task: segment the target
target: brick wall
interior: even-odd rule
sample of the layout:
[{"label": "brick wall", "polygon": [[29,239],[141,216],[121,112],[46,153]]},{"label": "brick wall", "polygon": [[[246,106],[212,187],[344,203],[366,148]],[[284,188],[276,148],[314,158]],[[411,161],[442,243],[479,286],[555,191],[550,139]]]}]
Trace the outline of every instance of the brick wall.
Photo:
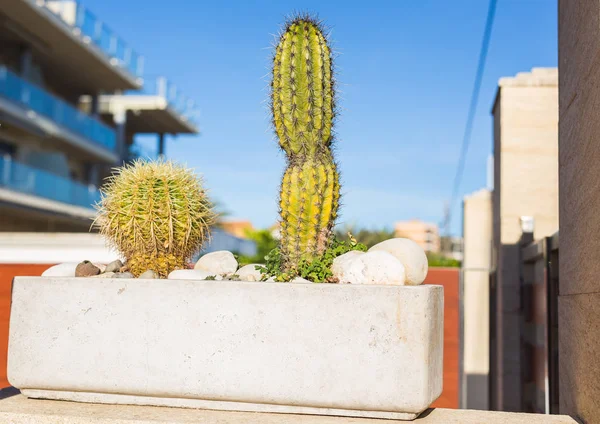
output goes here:
[{"label": "brick wall", "polygon": [[444,362],[443,391],[441,396],[432,406],[442,408],[459,408],[459,387],[460,375],[459,364],[460,342],[460,322],[459,299],[459,268],[430,268],[424,284],[431,284],[442,285],[444,288]]},{"label": "brick wall", "polygon": [[13,277],[18,276],[38,276],[51,265],[46,264],[42,265],[36,264],[0,264],[0,387],[6,387],[9,385],[6,377],[9,319],[10,311],[10,304],[11,288]]}]

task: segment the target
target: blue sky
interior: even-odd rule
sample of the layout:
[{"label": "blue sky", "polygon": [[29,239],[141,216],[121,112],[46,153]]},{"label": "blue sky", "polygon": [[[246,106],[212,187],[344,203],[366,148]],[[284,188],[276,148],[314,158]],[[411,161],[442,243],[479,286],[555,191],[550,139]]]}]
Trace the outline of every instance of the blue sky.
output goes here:
[{"label": "blue sky", "polygon": [[[371,227],[391,227],[396,220],[417,218],[438,223],[442,220],[444,203],[451,194],[488,6],[485,0],[295,1],[230,0],[226,2],[177,0],[154,2],[146,0],[88,0],[84,3],[146,58],[145,75],[165,75],[199,104],[201,136],[180,136],[167,143],[167,155],[194,168],[203,177],[212,194],[234,218],[250,219],[259,228],[276,222],[278,187],[285,160],[273,138],[266,106],[271,41],[286,15],[295,10],[316,12],[329,25],[337,56],[341,114],[338,124],[337,157],[341,167],[343,202],[339,223]],[[557,0],[499,0],[483,83],[461,190],[461,197],[486,185],[486,162],[492,146],[492,122],[490,113],[498,79],[537,67],[557,67]],[[452,233],[461,233],[461,201],[453,206]]]}]

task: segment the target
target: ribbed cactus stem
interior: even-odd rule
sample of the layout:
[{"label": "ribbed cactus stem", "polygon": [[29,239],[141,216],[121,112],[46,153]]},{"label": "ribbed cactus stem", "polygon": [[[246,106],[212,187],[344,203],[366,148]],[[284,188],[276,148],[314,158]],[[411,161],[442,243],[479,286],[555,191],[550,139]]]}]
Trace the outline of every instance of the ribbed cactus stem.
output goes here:
[{"label": "ribbed cactus stem", "polygon": [[284,257],[292,266],[302,258],[309,260],[322,253],[328,246],[332,230],[336,219],[339,199],[339,177],[335,165],[331,160],[322,162],[310,159],[299,163],[291,163],[286,170],[282,182],[280,196],[281,222],[281,250]]},{"label": "ribbed cactus stem", "polygon": [[331,52],[320,29],[313,21],[298,19],[290,23],[283,34],[276,49],[273,66],[272,99],[273,123],[281,146],[290,157],[296,155],[311,155],[323,152],[329,147],[332,139],[332,126],[334,114],[334,103]]},{"label": "ribbed cactus stem", "polygon": [[319,24],[311,18],[299,17],[288,23],[280,38],[273,60],[272,96],[271,101],[274,128],[279,140],[279,145],[286,153],[288,165],[284,175],[280,193],[281,235],[280,246],[284,270],[291,270],[302,260],[311,260],[323,253],[330,243],[339,203],[339,177],[330,147],[333,139],[334,101],[334,87],[331,52]]}]

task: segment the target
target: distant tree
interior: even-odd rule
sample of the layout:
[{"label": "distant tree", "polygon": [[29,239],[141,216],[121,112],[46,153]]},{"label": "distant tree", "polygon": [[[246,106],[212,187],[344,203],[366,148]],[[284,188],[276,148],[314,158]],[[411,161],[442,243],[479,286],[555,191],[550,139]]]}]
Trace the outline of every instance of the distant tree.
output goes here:
[{"label": "distant tree", "polygon": [[461,267],[461,262],[455,259],[451,258],[445,257],[441,254],[437,253],[433,253],[429,252],[431,253],[427,253],[429,267]]},{"label": "distant tree", "polygon": [[256,243],[257,249],[256,255],[252,256],[246,256],[242,255],[238,256],[238,262],[242,265],[253,263],[265,263],[265,256],[272,250],[276,248],[278,243],[269,230],[265,229],[259,230],[246,230],[246,237]]},{"label": "distant tree", "polygon": [[395,237],[394,231],[386,228],[376,229],[357,228],[353,226],[347,226],[340,229],[336,229],[336,237],[338,240],[349,241],[348,232],[360,243],[364,244],[369,248],[382,241]]}]

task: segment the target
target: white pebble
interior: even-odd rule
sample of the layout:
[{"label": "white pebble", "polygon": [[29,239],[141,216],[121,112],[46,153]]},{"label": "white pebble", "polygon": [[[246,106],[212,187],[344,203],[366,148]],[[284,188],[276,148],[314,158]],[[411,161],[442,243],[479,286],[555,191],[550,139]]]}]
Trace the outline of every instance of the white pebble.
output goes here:
[{"label": "white pebble", "polygon": [[234,273],[239,277],[240,281],[257,282],[261,280],[261,271],[256,270],[256,267],[260,264],[250,264],[242,267]]},{"label": "white pebble", "polygon": [[404,266],[392,255],[383,251],[366,252],[362,255],[356,255],[352,258],[347,260],[343,265],[343,270],[337,277],[340,283],[363,284],[390,285],[404,285],[406,278]]},{"label": "white pebble", "polygon": [[75,277],[75,271],[78,263],[60,263],[62,264],[55,265],[45,270],[42,274],[42,276],[47,277]]},{"label": "white pebble", "polygon": [[406,238],[394,238],[379,243],[369,249],[369,252],[382,251],[388,252],[398,259],[403,264],[406,271],[406,285],[419,285],[423,283],[427,275],[428,269],[428,262],[427,257],[423,249],[418,244],[411,240]]},{"label": "white pebble", "polygon": [[238,267],[238,263],[232,253],[228,251],[216,251],[204,255],[198,260],[194,267],[195,270],[207,271],[213,275],[219,275],[234,274]]}]

